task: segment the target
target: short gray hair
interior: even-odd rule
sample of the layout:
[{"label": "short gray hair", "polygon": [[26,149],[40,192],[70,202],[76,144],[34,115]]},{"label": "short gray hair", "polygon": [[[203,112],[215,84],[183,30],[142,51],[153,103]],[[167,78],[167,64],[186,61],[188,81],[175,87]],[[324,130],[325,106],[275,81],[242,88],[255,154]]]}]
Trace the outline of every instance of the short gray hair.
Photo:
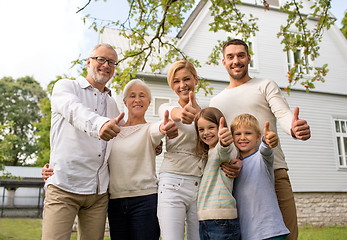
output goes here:
[{"label": "short gray hair", "polygon": [[123,91],[123,100],[126,100],[126,97],[129,90],[133,85],[137,84],[142,86],[146,89],[150,102],[151,100],[151,92],[149,87],[143,80],[139,79],[133,79],[127,83]]},{"label": "short gray hair", "polygon": [[103,46],[104,47],[111,49],[114,51],[117,57],[117,61],[118,61],[118,57],[117,53],[113,47],[112,45],[106,43],[102,43],[100,44],[99,44],[95,46],[91,49],[89,53],[89,57],[94,57],[95,53],[98,48]]}]

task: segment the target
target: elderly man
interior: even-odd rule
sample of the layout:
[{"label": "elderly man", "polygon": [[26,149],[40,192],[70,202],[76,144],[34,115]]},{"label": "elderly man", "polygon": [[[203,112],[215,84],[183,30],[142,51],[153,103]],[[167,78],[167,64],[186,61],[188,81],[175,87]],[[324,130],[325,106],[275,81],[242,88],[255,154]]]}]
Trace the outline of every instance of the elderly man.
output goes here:
[{"label": "elderly man", "polygon": [[54,174],[46,182],[46,193],[44,205],[42,235],[42,239],[46,240],[55,239],[70,239],[74,218],[78,215],[79,239],[103,239],[107,211],[109,175],[107,160],[109,156],[113,139],[119,131],[118,125],[122,120],[124,113],[120,114],[115,101],[111,96],[111,91],[106,87],[106,83],[111,79],[114,73],[117,60],[117,53],[109,44],[99,44],[92,49],[87,61],[88,73],[86,78],[81,77],[74,81],[64,79],[57,82],[54,87],[52,95],[51,146],[50,167],[54,169]]}]

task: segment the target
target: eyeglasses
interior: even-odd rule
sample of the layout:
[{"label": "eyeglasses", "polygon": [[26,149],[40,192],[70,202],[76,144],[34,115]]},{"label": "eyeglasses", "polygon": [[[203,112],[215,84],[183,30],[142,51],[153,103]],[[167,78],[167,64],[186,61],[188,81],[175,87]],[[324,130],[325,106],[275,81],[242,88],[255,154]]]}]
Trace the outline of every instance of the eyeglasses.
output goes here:
[{"label": "eyeglasses", "polygon": [[103,64],[107,61],[109,66],[112,67],[118,66],[117,65],[118,63],[112,60],[107,59],[103,57],[90,57],[91,59],[95,59],[99,64]]}]

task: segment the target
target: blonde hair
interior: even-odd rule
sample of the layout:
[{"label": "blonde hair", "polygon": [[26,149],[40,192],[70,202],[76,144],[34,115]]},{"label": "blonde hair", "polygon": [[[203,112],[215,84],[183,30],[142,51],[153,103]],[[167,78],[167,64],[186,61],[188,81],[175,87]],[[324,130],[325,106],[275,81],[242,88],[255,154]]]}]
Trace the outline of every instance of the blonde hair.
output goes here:
[{"label": "blonde hair", "polygon": [[170,87],[172,88],[174,75],[177,71],[182,69],[186,69],[191,72],[194,77],[194,78],[198,78],[196,70],[193,64],[190,62],[186,60],[179,60],[172,64],[169,69],[167,75],[167,81]]},{"label": "blonde hair", "polygon": [[231,123],[230,129],[231,129],[232,134],[236,130],[242,126],[248,127],[254,129],[257,134],[261,134],[261,133],[258,120],[252,115],[250,114],[241,114],[234,118],[234,119]]},{"label": "blonde hair", "polygon": [[[210,122],[214,123],[219,127],[221,117],[224,117],[223,113],[218,109],[214,107],[209,107],[202,109],[196,116],[194,120],[196,133],[197,137],[196,146],[195,150],[196,156],[205,160],[207,160],[207,155],[209,148],[207,144],[202,141],[199,135],[199,130],[198,123],[199,119],[203,118]],[[227,127],[227,124],[225,120],[224,123],[224,127]]]}]

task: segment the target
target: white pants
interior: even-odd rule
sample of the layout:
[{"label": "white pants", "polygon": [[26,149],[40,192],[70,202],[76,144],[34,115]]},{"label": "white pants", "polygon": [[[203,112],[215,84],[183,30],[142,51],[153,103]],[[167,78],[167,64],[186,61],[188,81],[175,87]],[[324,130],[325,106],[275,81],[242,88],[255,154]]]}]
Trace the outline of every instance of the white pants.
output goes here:
[{"label": "white pants", "polygon": [[161,233],[162,240],[184,240],[185,224],[186,221],[186,240],[199,240],[199,223],[197,215],[197,205],[198,191],[201,179],[200,177],[190,176],[168,173],[161,173],[159,176],[158,201],[158,217]]}]

